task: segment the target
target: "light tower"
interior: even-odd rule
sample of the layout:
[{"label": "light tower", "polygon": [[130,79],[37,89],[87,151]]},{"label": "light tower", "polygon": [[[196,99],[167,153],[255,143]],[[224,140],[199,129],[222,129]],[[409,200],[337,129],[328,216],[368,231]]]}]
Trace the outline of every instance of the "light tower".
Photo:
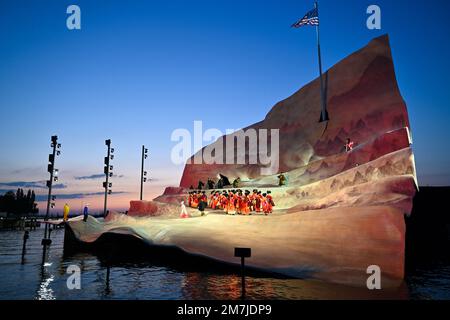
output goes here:
[{"label": "light tower", "polygon": [[[55,196],[52,196],[52,188],[53,182],[57,182],[58,178],[59,170],[55,168],[55,158],[61,154],[61,144],[58,143],[58,137],[55,135],[51,137],[51,144],[52,152],[49,156],[48,163],[48,171],[50,174],[50,179],[46,183],[48,190],[48,194],[46,214],[44,220],[46,222],[49,218],[50,208],[54,208],[55,204]],[[48,223],[45,223],[44,237],[41,242],[43,246],[43,257],[44,259],[47,246],[51,244],[51,240],[49,237],[48,227]]]},{"label": "light tower", "polygon": [[143,200],[143,183],[147,181],[147,171],[144,171],[144,163],[148,156],[148,150],[143,144],[142,148],[142,152],[141,169],[140,190],[140,200]]},{"label": "light tower", "polygon": [[113,176],[113,166],[109,163],[111,162],[109,161],[114,159],[114,148],[111,148],[111,139],[105,140],[105,144],[107,147],[107,155],[104,159],[104,172],[106,177],[106,181],[102,183],[105,190],[104,203],[104,207],[103,216],[106,217],[107,213],[107,200],[108,194],[113,194],[111,189],[112,185],[113,184],[109,182],[109,178]]}]

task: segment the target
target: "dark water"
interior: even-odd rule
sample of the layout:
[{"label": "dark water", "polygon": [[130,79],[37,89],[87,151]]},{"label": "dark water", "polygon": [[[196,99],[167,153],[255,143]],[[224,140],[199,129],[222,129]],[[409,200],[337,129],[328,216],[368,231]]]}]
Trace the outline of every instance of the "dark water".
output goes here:
[{"label": "dark water", "polygon": [[[30,232],[25,258],[22,262],[22,231],[0,231],[0,299],[240,299],[240,278],[238,274],[213,272],[189,272],[163,266],[157,266],[147,262],[131,262],[123,261],[110,267],[109,283],[107,277],[107,269],[97,256],[86,253],[79,253],[63,256],[63,246],[64,228],[52,232],[52,244],[48,252],[44,266],[42,267],[42,248],[40,244],[43,234],[43,228]],[[450,299],[450,264],[435,264],[409,273],[403,286],[397,290],[376,292],[363,289],[328,284],[316,281],[291,279],[277,279],[269,277],[247,277],[247,299],[425,299]],[[66,271],[70,264],[78,265],[81,269],[81,290],[68,290],[66,283],[69,276]]]}]

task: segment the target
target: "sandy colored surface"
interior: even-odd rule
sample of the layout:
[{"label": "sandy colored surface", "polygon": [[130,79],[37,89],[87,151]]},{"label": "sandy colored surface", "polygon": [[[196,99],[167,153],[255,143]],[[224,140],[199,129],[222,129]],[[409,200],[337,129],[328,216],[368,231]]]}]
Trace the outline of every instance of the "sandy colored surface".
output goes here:
[{"label": "sandy colored surface", "polygon": [[232,216],[212,213],[204,217],[195,217],[186,219],[149,217],[145,218],[135,218],[118,214],[109,222],[104,223],[90,217],[86,223],[79,219],[70,220],[70,225],[78,239],[85,242],[93,242],[103,233],[108,232],[133,235],[152,245],[174,245],[188,252],[231,263],[240,263],[233,255],[235,247],[252,247],[252,257],[246,263],[251,266],[295,277],[312,277],[329,281],[357,285],[365,285],[367,267],[373,263],[380,266],[384,274],[395,278],[403,278],[404,230],[403,215],[398,210],[391,207],[367,207],[335,208],[322,210],[306,211],[287,214],[275,214],[271,216]]}]

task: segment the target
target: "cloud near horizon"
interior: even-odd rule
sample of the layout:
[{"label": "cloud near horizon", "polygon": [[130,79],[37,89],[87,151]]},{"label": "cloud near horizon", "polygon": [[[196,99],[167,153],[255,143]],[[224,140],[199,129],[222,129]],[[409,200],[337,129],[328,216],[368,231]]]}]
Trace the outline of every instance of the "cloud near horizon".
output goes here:
[{"label": "cloud near horizon", "polygon": [[[80,199],[88,197],[104,195],[104,192],[93,192],[91,193],[80,193],[60,194],[53,194],[56,198],[56,200],[63,200]],[[36,195],[36,201],[46,201],[48,196],[46,195]],[[112,192],[113,195],[121,194],[125,194],[129,192],[121,191],[117,191],[119,192]]]},{"label": "cloud near horizon", "polygon": [[[74,179],[77,180],[91,180],[100,179],[105,177],[105,174],[91,174],[93,175],[83,176],[75,176]],[[123,175],[119,175],[117,176],[113,176],[113,178],[122,178],[125,176]]]},{"label": "cloud near horizon", "polygon": [[[42,181],[22,181],[4,182],[0,182],[0,187],[3,188],[7,187],[20,188],[30,188],[30,189],[34,188],[41,189],[45,189],[47,188],[45,179]],[[53,184],[52,188],[55,189],[66,189],[68,185],[61,183],[57,184]]]}]

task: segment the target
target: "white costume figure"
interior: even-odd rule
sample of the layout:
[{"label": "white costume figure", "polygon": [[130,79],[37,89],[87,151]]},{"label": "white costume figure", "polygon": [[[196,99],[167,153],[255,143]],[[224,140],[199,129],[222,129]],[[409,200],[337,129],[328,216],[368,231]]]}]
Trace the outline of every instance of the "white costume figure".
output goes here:
[{"label": "white costume figure", "polygon": [[180,218],[188,218],[189,216],[187,212],[187,210],[185,206],[184,201],[181,201],[181,211]]}]

